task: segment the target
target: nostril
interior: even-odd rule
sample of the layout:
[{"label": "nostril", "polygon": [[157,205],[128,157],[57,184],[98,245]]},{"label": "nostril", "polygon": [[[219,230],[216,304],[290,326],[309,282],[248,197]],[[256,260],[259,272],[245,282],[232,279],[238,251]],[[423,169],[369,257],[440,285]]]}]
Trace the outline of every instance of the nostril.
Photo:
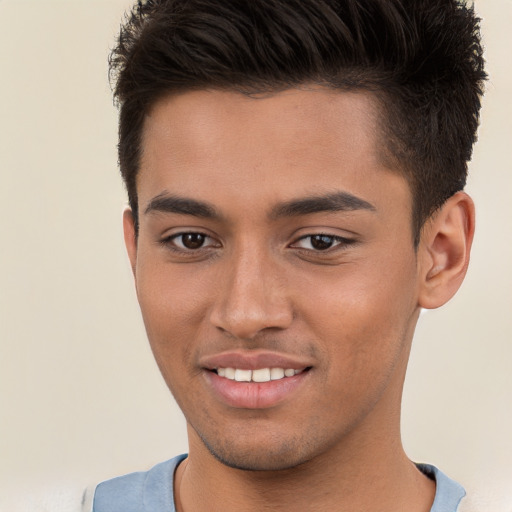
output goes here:
[{"label": "nostril", "polygon": [[220,305],[214,310],[210,316],[210,322],[221,332],[230,338],[248,341],[252,341],[256,337],[263,331],[278,330],[280,331],[289,327],[292,322],[294,317],[291,306],[284,301],[280,304],[267,304],[262,307],[241,307],[241,305],[229,307],[229,305]]}]

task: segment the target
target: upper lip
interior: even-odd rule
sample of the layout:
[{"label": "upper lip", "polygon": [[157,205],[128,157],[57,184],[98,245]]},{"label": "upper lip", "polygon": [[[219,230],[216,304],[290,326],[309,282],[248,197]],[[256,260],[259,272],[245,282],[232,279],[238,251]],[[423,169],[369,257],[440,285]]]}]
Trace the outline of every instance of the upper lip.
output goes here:
[{"label": "upper lip", "polygon": [[263,368],[274,368],[293,369],[300,370],[312,366],[311,363],[300,357],[282,353],[267,351],[253,350],[251,351],[227,351],[212,355],[202,357],[199,362],[201,367],[211,370],[218,368],[234,368],[252,370]]}]

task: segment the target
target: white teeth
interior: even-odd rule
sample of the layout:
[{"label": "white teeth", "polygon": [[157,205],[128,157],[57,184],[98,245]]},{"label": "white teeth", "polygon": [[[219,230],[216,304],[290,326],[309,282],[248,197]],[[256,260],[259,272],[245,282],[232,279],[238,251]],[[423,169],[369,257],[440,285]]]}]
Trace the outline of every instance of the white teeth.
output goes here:
[{"label": "white teeth", "polygon": [[234,380],[235,378],[235,369],[233,368],[226,368],[224,369],[225,373],[225,377],[231,380]]},{"label": "white teeth", "polygon": [[235,372],[235,376],[234,380],[238,381],[239,382],[251,382],[252,372],[253,371],[249,370],[236,369]]},{"label": "white teeth", "polygon": [[270,379],[273,380],[278,380],[284,378],[285,374],[284,369],[280,368],[272,368],[270,371]]},{"label": "white teeth", "polygon": [[238,369],[227,367],[229,368],[217,368],[217,374],[221,377],[240,382],[254,382],[261,383],[275,380],[279,380],[286,377],[291,377],[300,373],[304,370],[302,369],[299,370],[295,369],[271,368],[263,368],[252,370]]},{"label": "white teeth", "polygon": [[260,369],[257,369],[252,371],[252,381],[255,382],[267,382],[271,380],[271,376],[270,369],[268,368],[264,368]]}]

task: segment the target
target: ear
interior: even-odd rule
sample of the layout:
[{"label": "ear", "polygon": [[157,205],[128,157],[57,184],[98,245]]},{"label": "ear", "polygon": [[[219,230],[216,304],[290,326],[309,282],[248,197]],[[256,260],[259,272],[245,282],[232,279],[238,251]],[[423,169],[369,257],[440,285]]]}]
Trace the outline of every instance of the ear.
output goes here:
[{"label": "ear", "polygon": [[123,213],[123,223],[124,239],[134,278],[136,273],[137,245],[137,241],[135,229],[135,223],[133,213],[130,207],[126,207]]},{"label": "ear", "polygon": [[422,231],[418,253],[418,267],[420,275],[419,306],[428,309],[433,309],[441,306],[451,299],[459,288],[466,274],[468,266],[475,225],[474,202],[465,192],[456,192],[427,222]]}]

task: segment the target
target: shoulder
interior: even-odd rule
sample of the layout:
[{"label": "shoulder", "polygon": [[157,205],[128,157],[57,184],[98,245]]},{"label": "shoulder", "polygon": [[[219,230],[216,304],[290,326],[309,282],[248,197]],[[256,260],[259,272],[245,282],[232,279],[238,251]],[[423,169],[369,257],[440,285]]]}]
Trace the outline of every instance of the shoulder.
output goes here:
[{"label": "shoulder", "polygon": [[174,472],[177,466],[187,455],[181,455],[155,466],[148,471],[132,473],[109,480],[99,484],[94,493],[92,512],[146,512],[174,511],[173,482]]},{"label": "shoulder", "polygon": [[431,512],[454,512],[459,511],[459,504],[466,494],[465,490],[461,485],[444,474],[444,473],[434,466],[427,464],[417,464],[417,466],[423,473],[436,482],[436,490],[434,502],[431,509]]}]

